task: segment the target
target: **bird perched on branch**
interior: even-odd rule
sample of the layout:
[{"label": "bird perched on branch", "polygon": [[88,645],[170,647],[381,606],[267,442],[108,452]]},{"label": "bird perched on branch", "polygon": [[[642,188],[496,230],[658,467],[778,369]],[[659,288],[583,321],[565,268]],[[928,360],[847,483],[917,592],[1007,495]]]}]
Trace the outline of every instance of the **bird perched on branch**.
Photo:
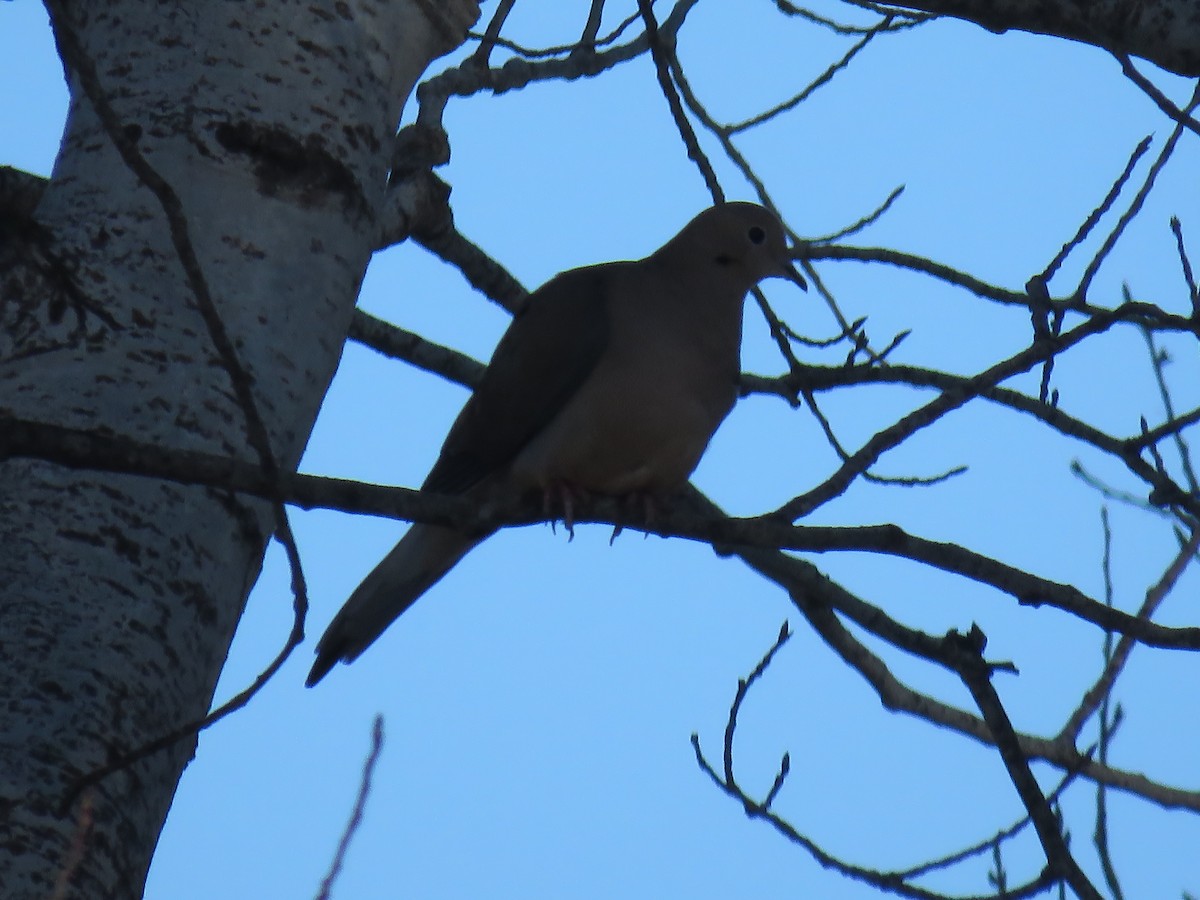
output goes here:
[{"label": "bird perched on branch", "polygon": [[[755,204],[730,201],[701,212],[662,247],[644,259],[595,265],[563,272],[532,293],[499,342],[483,378],[454,423],[421,490],[470,496],[497,489],[541,489],[548,497],[557,491],[568,508],[572,491],[614,496],[667,494],[681,488],[696,467],[711,438],[736,401],[744,297],[759,280],[781,276],[807,287],[791,263],[783,226],[773,213]],[[417,522],[349,597],[316,646],[316,659],[306,683],[315,685],[339,661],[352,662],[402,613],[488,534]]]}]

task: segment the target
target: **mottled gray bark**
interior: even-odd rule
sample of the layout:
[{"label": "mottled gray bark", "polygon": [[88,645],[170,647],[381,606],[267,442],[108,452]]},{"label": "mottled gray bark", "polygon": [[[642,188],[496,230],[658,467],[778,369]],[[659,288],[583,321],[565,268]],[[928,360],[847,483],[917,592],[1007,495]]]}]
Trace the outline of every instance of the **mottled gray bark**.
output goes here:
[{"label": "mottled gray bark", "polygon": [[[472,0],[451,4],[350,0],[338,3],[68,4],[74,30],[128,138],[180,197],[194,250],[218,312],[254,382],[255,399],[280,466],[295,466],[338,360],[362,275],[378,240],[394,131],[403,103],[425,66],[453,44],[450,10],[462,26],[476,8]],[[35,460],[0,462],[0,828],[0,897],[49,897],[65,879],[65,897],[140,897],[153,848],[194,741],[186,741],[107,779],[65,814],[58,807],[68,785],[116,756],[205,713],[248,591],[255,579],[273,520],[269,506],[219,492],[141,478],[73,471]],[[229,454],[256,462],[240,409],[180,264],[159,199],[122,162],[74,74],[69,119],[52,178],[37,206],[34,228],[0,230],[0,407],[18,417],[124,435],[165,446]]]},{"label": "mottled gray bark", "polygon": [[1200,2],[1196,0],[907,0],[886,6],[946,15],[974,22],[992,31],[1003,32],[1011,29],[1061,37],[1095,45],[1114,52],[1144,58],[1169,71],[1188,76],[1200,76]]}]

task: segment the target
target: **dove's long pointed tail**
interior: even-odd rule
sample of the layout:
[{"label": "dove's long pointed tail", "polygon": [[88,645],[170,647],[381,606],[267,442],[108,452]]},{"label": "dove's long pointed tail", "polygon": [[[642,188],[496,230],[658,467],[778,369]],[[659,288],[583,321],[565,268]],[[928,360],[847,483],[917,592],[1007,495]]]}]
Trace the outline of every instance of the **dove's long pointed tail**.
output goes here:
[{"label": "dove's long pointed tail", "polygon": [[316,685],[338,661],[352,662],[399,616],[487,535],[473,535],[440,526],[416,523],[380,563],[366,577],[339,611],[317,644],[316,659],[306,681],[306,687]]}]

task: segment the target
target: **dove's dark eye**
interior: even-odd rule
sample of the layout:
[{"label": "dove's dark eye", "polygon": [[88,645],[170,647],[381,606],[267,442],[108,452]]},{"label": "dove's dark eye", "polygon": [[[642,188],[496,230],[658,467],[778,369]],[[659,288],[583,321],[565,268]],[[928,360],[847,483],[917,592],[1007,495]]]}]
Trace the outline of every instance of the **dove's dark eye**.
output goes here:
[{"label": "dove's dark eye", "polygon": [[765,230],[758,226],[752,226],[747,233],[749,239],[753,244],[760,245],[765,241],[766,235]]}]

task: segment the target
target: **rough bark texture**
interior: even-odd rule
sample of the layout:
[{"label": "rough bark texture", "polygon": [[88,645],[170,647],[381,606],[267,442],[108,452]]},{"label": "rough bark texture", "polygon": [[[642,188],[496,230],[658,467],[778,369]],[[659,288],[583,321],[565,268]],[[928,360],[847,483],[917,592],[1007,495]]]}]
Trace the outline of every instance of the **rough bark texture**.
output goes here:
[{"label": "rough bark texture", "polygon": [[1186,76],[1200,76],[1200,2],[1195,0],[1009,0],[918,0],[914,2],[888,3],[892,7],[942,14],[974,22],[992,31],[1002,32],[1011,29],[1062,37],[1095,45],[1111,51],[1141,57],[1169,71]]},{"label": "rough bark texture", "polygon": [[[362,274],[379,235],[375,212],[385,203],[386,172],[400,108],[426,64],[451,47],[446,20],[430,23],[417,3],[354,0],[340,3],[70,4],[73,28],[129,138],[181,197],[196,254],[222,319],[255,383],[256,400],[281,466],[295,466],[336,365]],[[9,460],[0,471],[0,896],[139,897],[157,837],[194,742],[184,742],[102,782],[89,797],[90,815],[57,808],[68,784],[120,754],[205,713],[272,525],[269,508],[234,496],[139,478],[78,472],[35,461]],[[172,244],[161,204],[123,163],[75,78],[63,146],[30,228],[0,230],[0,408],[22,417],[255,460],[228,374],[219,362]],[[476,4],[454,3],[461,25]]]}]

